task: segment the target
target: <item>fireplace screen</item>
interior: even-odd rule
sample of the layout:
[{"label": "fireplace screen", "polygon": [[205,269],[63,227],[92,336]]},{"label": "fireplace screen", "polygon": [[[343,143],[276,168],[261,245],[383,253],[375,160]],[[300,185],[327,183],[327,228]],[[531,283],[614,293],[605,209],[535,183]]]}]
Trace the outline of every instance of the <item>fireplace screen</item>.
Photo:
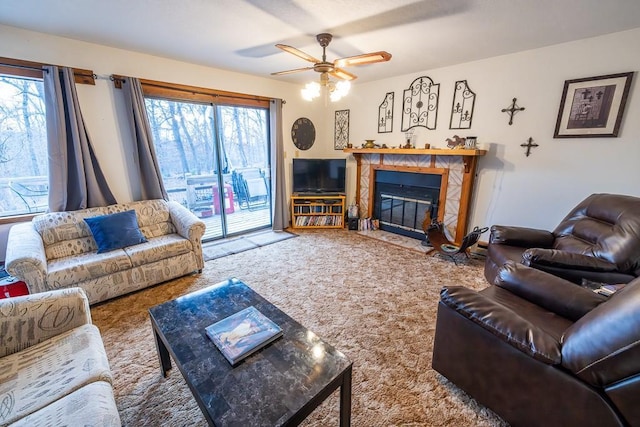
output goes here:
[{"label": "fireplace screen", "polygon": [[441,179],[441,175],[412,173],[393,171],[378,171],[375,178],[374,201],[374,215],[380,222],[380,228],[383,230],[412,237],[418,239],[424,239],[423,223],[426,216],[429,223],[433,217],[438,217],[438,207]]},{"label": "fireplace screen", "polygon": [[380,223],[387,226],[396,227],[411,231],[422,233],[422,224],[427,214],[431,217],[432,205],[432,200],[423,200],[388,194],[380,193]]}]

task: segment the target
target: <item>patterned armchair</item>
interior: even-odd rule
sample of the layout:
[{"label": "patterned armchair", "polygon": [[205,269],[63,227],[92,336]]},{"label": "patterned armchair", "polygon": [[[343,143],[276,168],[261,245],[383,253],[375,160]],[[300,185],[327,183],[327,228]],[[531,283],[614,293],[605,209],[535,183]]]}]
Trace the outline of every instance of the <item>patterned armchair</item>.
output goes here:
[{"label": "patterned armchair", "polygon": [[88,299],[81,288],[69,288],[31,295],[0,300],[0,384],[0,426],[69,425],[82,425],[121,426],[113,395],[111,374],[106,354],[99,331],[91,322]]}]

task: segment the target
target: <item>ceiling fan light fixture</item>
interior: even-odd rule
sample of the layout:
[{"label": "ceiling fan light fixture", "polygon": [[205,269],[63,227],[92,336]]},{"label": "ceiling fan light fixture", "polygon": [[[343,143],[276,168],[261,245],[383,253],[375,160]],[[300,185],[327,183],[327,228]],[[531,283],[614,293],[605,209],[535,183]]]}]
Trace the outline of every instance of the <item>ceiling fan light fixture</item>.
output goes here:
[{"label": "ceiling fan light fixture", "polygon": [[332,89],[330,87],[330,98],[332,102],[339,101],[342,97],[346,96],[349,92],[351,85],[349,81],[339,81],[334,85]]},{"label": "ceiling fan light fixture", "polygon": [[303,89],[301,89],[301,94],[304,100],[311,101],[316,98],[320,96],[320,92],[321,88],[320,84],[317,82],[309,82],[311,83],[307,83]]}]

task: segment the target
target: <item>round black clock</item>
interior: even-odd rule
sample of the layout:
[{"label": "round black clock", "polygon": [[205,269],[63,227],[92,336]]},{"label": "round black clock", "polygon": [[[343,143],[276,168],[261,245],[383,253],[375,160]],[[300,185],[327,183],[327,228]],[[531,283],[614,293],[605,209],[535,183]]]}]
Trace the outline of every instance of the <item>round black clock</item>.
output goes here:
[{"label": "round black clock", "polygon": [[302,150],[306,150],[310,149],[313,145],[315,140],[315,128],[313,124],[310,119],[302,117],[296,120],[293,125],[291,130],[291,134],[294,145],[298,148]]}]

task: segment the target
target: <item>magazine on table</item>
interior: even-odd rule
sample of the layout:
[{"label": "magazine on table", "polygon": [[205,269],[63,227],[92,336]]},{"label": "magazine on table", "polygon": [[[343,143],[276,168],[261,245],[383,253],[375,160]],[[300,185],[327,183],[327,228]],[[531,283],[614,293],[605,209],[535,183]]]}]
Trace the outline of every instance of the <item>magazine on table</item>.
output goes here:
[{"label": "magazine on table", "polygon": [[232,366],[263,347],[280,337],[283,333],[280,327],[265,316],[252,305],[211,325],[206,328],[206,334],[215,344]]}]

